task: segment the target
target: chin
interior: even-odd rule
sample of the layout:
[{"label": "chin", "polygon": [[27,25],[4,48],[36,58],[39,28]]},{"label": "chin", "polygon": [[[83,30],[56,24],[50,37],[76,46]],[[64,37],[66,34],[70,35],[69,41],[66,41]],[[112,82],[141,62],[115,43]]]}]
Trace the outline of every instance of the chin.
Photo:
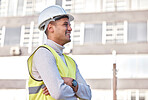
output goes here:
[{"label": "chin", "polygon": [[64,44],[71,42],[71,39],[70,39]]}]

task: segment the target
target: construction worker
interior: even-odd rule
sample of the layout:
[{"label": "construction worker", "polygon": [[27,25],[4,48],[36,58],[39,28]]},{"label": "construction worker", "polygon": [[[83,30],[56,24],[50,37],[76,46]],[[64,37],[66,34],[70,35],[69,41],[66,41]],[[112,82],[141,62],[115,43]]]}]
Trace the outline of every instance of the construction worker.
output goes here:
[{"label": "construction worker", "polygon": [[29,88],[29,100],[77,100],[77,98],[88,100],[91,100],[91,90],[83,78],[80,73],[77,65],[74,60],[70,57],[64,54],[63,55],[64,44],[65,44],[71,41],[70,36],[72,29],[70,25],[70,21],[74,20],[73,16],[69,14],[67,14],[63,8],[57,5],[53,5],[43,10],[40,14],[38,20],[38,25],[39,30],[44,31],[47,37],[47,41],[46,45],[39,46],[34,52],[28,59],[28,63],[29,73],[30,75],[28,84]]}]

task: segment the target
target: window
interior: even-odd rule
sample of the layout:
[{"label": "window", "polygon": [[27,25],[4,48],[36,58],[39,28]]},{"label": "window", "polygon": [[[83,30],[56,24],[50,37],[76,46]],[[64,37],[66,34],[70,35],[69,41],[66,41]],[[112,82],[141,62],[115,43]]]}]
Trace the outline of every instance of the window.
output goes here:
[{"label": "window", "polygon": [[4,45],[5,32],[5,26],[1,27],[0,28],[0,46],[3,47]]},{"label": "window", "polygon": [[66,11],[67,12],[71,12],[72,8],[72,0],[63,0],[62,5],[62,6]]},{"label": "window", "polygon": [[80,41],[81,29],[81,24],[76,23],[78,24],[76,24],[75,22],[74,27],[74,28],[73,32],[74,30],[73,35],[73,44],[76,45],[80,45]]},{"label": "window", "polygon": [[17,6],[17,4],[18,0],[8,0],[8,13],[7,11],[8,15],[9,16],[16,16]]},{"label": "window", "polygon": [[125,21],[123,22],[103,22],[103,35],[102,40],[103,44],[108,43],[126,43],[127,41],[127,22]]},{"label": "window", "polygon": [[148,0],[131,0],[131,4],[132,10],[138,10],[136,9],[140,10],[138,9],[144,10],[148,9],[148,5],[147,7],[148,3]]},{"label": "window", "polygon": [[6,30],[4,43],[5,47],[6,45],[9,46],[13,46],[11,45],[15,46],[13,45],[19,45],[20,43],[20,37],[21,33],[20,35],[21,31],[21,27],[10,28],[8,27],[7,26]]},{"label": "window", "polygon": [[105,12],[106,11],[115,11],[115,10],[119,11],[123,11],[128,9],[128,1],[126,0],[103,0],[104,4],[103,3],[104,8],[103,6]]},{"label": "window", "polygon": [[147,40],[147,23],[145,22],[137,22],[133,23],[135,22],[130,22],[128,25],[128,42],[146,42]]},{"label": "window", "polygon": [[102,25],[100,24],[86,24],[85,27],[84,34],[85,32],[84,37],[84,43],[101,43],[102,39]]},{"label": "window", "polygon": [[7,10],[8,4],[8,0],[1,0],[0,3],[0,16],[7,16]]},{"label": "window", "polygon": [[[56,5],[58,5],[62,6],[62,0],[56,0]],[[68,1],[72,1],[70,0],[65,0]]]},{"label": "window", "polygon": [[34,1],[32,0],[25,0],[24,5],[25,5],[24,10],[24,15],[32,15],[33,14],[35,10],[34,5]]},{"label": "window", "polygon": [[43,38],[43,33],[39,32],[38,28],[36,27],[38,26],[33,23],[35,22],[31,22],[29,26],[29,24],[27,25],[23,25],[21,29],[21,40],[20,44],[21,46],[30,47],[36,47],[42,44],[43,40],[42,42]]},{"label": "window", "polygon": [[22,10],[23,12],[24,0],[18,0],[17,10],[17,14],[18,16],[23,15],[23,13]]}]

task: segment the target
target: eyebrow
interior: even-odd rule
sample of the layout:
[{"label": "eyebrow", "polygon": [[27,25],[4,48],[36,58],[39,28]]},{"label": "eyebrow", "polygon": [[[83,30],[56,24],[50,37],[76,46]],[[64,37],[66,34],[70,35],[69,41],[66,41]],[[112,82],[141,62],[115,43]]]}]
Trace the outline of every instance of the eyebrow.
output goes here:
[{"label": "eyebrow", "polygon": [[70,22],[64,22],[64,24],[68,24]]}]

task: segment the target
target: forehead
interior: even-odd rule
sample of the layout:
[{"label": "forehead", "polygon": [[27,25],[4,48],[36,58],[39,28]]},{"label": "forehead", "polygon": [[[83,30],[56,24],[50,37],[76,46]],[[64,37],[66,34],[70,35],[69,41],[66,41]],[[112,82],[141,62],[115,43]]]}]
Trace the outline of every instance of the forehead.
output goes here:
[{"label": "forehead", "polygon": [[70,23],[69,19],[67,18],[62,18],[56,21],[58,23],[62,23],[66,22]]}]

